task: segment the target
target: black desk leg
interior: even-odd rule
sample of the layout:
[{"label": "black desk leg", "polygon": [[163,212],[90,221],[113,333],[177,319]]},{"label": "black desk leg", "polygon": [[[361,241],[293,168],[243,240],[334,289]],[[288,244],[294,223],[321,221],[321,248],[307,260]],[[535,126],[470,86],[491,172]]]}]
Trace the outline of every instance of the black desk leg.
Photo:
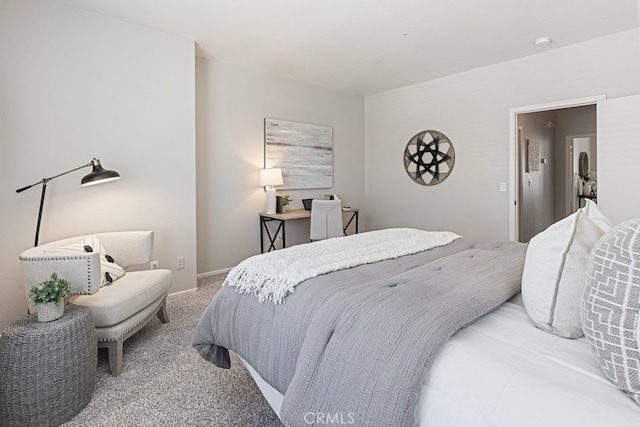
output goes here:
[{"label": "black desk leg", "polygon": [[[284,231],[285,229],[284,224],[284,220],[273,219],[261,217],[261,253],[264,253],[263,234],[263,230],[266,231],[267,236],[269,241],[269,247],[267,251],[276,250],[275,244],[279,232],[282,230],[283,240],[283,247],[285,247],[285,240]],[[279,221],[279,224],[276,230],[274,235],[272,236],[270,231],[267,225],[267,222],[274,221]]]},{"label": "black desk leg", "polygon": [[[286,247],[285,230],[286,229],[284,220],[281,220],[278,229],[279,231],[281,227],[282,229],[282,247],[284,248]],[[277,238],[277,234],[278,234],[276,231],[276,236],[275,234],[274,238]]]},{"label": "black desk leg", "polygon": [[266,227],[266,225],[263,217],[261,215],[260,218],[260,245],[261,253],[264,253],[264,239],[263,234],[264,236],[263,227]]},{"label": "black desk leg", "polygon": [[359,211],[358,211],[356,212],[355,213],[355,233],[358,234],[358,227],[359,215]]},{"label": "black desk leg", "polygon": [[358,232],[358,221],[359,213],[360,212],[357,211],[353,212],[351,217],[344,228],[343,229],[343,233],[346,237],[348,228],[354,219],[355,219],[355,234],[359,233]]}]

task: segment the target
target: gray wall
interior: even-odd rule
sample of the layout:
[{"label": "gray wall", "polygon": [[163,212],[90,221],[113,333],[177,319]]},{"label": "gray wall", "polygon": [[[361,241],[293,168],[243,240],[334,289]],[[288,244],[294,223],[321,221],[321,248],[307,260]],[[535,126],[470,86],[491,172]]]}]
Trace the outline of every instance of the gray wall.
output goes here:
[{"label": "gray wall", "polygon": [[[555,120],[556,160],[561,167],[557,168],[555,195],[556,193],[555,206],[555,211],[556,219],[562,218],[569,214],[573,205],[573,192],[569,195],[566,185],[566,172],[572,159],[567,156],[566,141],[568,135],[580,135],[593,134],[595,139],[596,129],[596,105],[555,110]],[[597,172],[594,167],[597,165],[597,156],[594,152],[589,160],[592,179],[597,180]]]},{"label": "gray wall", "polygon": [[[198,273],[205,274],[233,267],[243,259],[260,252],[258,212],[265,210],[265,192],[259,185],[259,171],[264,166],[264,118],[270,118],[325,125],[333,127],[334,167],[334,187],[330,189],[306,190],[287,190],[278,193],[289,194],[293,197],[292,209],[302,209],[302,198],[322,197],[326,194],[337,193],[346,205],[359,208],[364,208],[364,101],[362,97],[333,91],[251,71],[231,65],[197,58],[196,62],[197,116],[197,181]],[[297,220],[287,222],[287,246],[309,241],[309,220]],[[365,209],[361,217],[362,221],[368,215]]]},{"label": "gray wall", "polygon": [[[499,182],[509,182],[509,109],[605,94],[609,99],[640,93],[640,30],[636,29],[517,60],[507,62],[372,96],[365,98],[365,207],[371,229],[399,226],[411,226],[426,229],[448,229],[475,240],[500,239],[509,239],[509,212],[513,203],[506,192],[499,192]],[[436,129],[451,137],[456,151],[456,163],[452,174],[441,184],[431,187],[420,186],[411,181],[404,170],[402,159],[404,147],[413,134],[423,129]],[[598,140],[599,152],[608,150],[606,141]],[[600,180],[605,171],[599,169]]]},{"label": "gray wall", "polygon": [[[555,116],[553,110],[533,113],[518,115],[518,125],[522,127],[522,139],[520,148],[521,160],[520,170],[522,171],[521,175],[520,218],[520,227],[519,240],[526,243],[536,234],[543,230],[555,221],[555,209],[556,164],[555,141],[554,128],[549,126],[549,122],[554,122]],[[527,171],[526,167],[528,151],[528,141],[535,141],[539,143],[540,159],[546,159],[547,163],[540,163],[538,171]]]},{"label": "gray wall", "polygon": [[[118,181],[89,187],[80,187],[80,179],[92,169],[87,168],[49,182],[40,239],[42,243],[65,237],[102,231],[151,229],[155,231],[155,256],[161,267],[174,269],[173,292],[194,288],[196,280],[195,207],[195,96],[194,44],[190,40],[140,27],[49,1],[27,0],[1,0],[0,5],[0,192],[0,272],[0,329],[26,313],[26,298],[23,289],[18,255],[33,244],[40,193],[40,186],[16,195],[16,189],[89,162],[95,155],[105,167],[117,170],[123,178]],[[185,257],[186,269],[175,271],[175,263],[178,256]]]}]

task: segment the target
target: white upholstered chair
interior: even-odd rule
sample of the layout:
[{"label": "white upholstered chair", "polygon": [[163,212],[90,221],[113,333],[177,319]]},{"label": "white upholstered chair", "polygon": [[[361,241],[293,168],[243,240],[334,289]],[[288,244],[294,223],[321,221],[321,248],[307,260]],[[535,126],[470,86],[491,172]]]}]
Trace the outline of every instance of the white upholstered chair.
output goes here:
[{"label": "white upholstered chair", "polygon": [[[164,269],[129,271],[129,267],[147,264],[152,260],[153,246],[153,231],[122,231],[74,237],[41,245],[23,252],[20,256],[26,292],[36,284],[48,278],[54,272],[71,283],[73,296],[68,298],[67,303],[86,306],[90,309],[95,325],[99,348],[107,348],[111,373],[115,376],[121,375],[123,361],[123,342],[143,327],[157,314],[162,324],[169,321],[166,311],[166,297],[172,281],[172,271]],[[68,248],[91,237],[96,237],[106,253],[116,264],[124,269],[125,274],[111,283],[101,287],[107,269],[111,268],[97,250],[90,252],[72,250]]]},{"label": "white upholstered chair", "polygon": [[310,226],[310,239],[311,241],[343,236],[343,220],[341,200],[317,200],[313,199],[312,204]]}]

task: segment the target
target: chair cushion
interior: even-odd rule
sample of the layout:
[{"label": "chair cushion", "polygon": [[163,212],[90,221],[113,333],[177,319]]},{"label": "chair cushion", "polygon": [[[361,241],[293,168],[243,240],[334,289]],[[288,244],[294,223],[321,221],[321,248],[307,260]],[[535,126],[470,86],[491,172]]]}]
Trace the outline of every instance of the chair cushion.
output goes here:
[{"label": "chair cushion", "polygon": [[118,324],[141,310],[162,296],[166,295],[171,284],[172,278],[172,271],[164,269],[156,270],[132,271],[110,285],[101,288],[98,293],[91,295],[82,295],[69,298],[70,303],[88,307],[91,311],[96,327],[106,327]]}]

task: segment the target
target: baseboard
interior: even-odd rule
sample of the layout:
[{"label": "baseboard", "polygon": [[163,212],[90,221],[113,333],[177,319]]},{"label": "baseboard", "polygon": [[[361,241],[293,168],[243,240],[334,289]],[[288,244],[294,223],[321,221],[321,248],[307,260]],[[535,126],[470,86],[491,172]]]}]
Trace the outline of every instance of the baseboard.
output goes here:
[{"label": "baseboard", "polygon": [[233,268],[224,268],[226,269],[222,269],[208,272],[202,273],[197,274],[197,278],[202,278],[219,274],[227,273]]},{"label": "baseboard", "polygon": [[[219,274],[227,273],[233,268],[225,268],[227,269],[222,269],[214,271],[202,273],[197,274],[197,279],[212,276]],[[168,294],[166,298],[171,298],[187,294],[193,293],[197,291],[197,287],[189,289]]]},{"label": "baseboard", "polygon": [[197,291],[197,288],[192,288],[190,289],[189,289],[168,294],[167,297],[169,299],[187,294],[194,293]]}]

